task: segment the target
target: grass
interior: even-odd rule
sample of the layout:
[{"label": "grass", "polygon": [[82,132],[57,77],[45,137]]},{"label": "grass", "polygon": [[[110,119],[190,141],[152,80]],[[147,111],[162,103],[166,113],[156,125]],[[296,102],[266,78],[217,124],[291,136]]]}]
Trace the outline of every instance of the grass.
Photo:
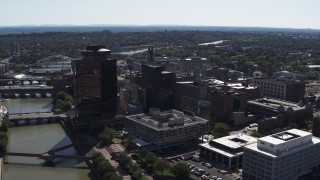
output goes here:
[{"label": "grass", "polygon": [[[173,176],[173,174],[169,171],[171,170],[167,169],[163,171],[163,176]],[[162,176],[162,172],[158,171],[156,171],[157,174]]]}]

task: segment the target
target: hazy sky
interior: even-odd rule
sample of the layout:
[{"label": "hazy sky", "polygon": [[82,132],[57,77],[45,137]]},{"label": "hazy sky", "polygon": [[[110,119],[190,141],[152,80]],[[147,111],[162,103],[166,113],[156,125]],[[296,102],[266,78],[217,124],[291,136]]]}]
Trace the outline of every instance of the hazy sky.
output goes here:
[{"label": "hazy sky", "polygon": [[0,0],[0,25],[32,25],[55,24],[73,24],[78,25],[101,24],[114,24],[125,25],[129,24],[146,25],[156,25],[160,24],[173,25],[197,25],[220,26],[244,26],[267,27],[309,28],[320,29],[320,0]]}]

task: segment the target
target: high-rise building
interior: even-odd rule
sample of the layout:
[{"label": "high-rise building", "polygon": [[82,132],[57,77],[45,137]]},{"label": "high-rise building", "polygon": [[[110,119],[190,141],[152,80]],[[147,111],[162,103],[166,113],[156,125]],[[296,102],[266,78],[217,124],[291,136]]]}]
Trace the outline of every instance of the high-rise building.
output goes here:
[{"label": "high-rise building", "polygon": [[175,73],[167,72],[164,67],[157,66],[151,65],[142,65],[142,85],[145,89],[145,93],[146,101],[145,109],[146,111],[150,108],[158,108],[162,110],[166,110],[174,108],[174,97],[175,77]]},{"label": "high-rise building", "polygon": [[263,137],[258,139],[256,143],[244,146],[243,161],[243,179],[250,180],[289,180],[296,179],[301,176],[310,172],[314,169],[318,169],[320,166],[320,139],[312,136],[311,133],[296,129],[292,129],[286,131]]},{"label": "high-rise building", "polygon": [[79,118],[84,117],[96,118],[101,119],[101,118],[106,119],[111,118],[115,116],[117,112],[117,71],[116,60],[107,59],[111,52],[103,46],[87,46],[86,49],[81,51],[83,58],[79,60],[75,60],[73,64],[74,65],[75,81],[75,96],[77,111],[77,115]]}]

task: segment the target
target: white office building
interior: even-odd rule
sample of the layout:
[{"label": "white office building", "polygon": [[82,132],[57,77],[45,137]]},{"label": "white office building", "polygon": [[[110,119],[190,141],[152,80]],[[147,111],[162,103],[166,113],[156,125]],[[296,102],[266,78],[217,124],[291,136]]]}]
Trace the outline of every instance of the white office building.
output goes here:
[{"label": "white office building", "polygon": [[243,162],[243,179],[252,180],[292,180],[296,179],[300,176],[308,173],[320,167],[320,139],[312,136],[312,133],[307,132],[296,129],[292,129],[286,131],[263,137],[258,139],[256,143],[251,144],[244,147]]},{"label": "white office building", "polygon": [[225,168],[232,169],[241,168],[242,163],[243,159],[242,160],[243,152],[243,146],[253,143],[257,141],[257,138],[242,134],[238,134],[240,135],[232,135],[223,137],[216,139],[210,141],[205,143],[199,144],[200,156],[200,158],[202,158],[215,163],[219,163],[223,165]]}]

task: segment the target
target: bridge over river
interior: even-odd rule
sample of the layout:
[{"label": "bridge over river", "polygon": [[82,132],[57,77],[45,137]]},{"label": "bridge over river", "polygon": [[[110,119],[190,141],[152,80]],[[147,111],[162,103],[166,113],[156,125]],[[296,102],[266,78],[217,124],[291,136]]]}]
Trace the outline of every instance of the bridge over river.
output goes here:
[{"label": "bridge over river", "polygon": [[58,148],[54,149],[44,153],[31,153],[13,152],[5,152],[4,156],[16,156],[31,157],[35,157],[40,158],[46,161],[47,162],[53,161],[55,158],[70,159],[87,160],[93,159],[91,157],[75,155],[69,155],[55,154],[55,152],[58,152],[68,148],[69,148],[74,146],[71,144]]},{"label": "bridge over river", "polygon": [[13,97],[17,96],[26,97],[36,97],[38,96],[47,97],[48,95],[53,96],[53,86],[37,85],[31,85],[25,86],[19,85],[15,85],[13,86],[0,86],[0,92],[3,97]]}]

